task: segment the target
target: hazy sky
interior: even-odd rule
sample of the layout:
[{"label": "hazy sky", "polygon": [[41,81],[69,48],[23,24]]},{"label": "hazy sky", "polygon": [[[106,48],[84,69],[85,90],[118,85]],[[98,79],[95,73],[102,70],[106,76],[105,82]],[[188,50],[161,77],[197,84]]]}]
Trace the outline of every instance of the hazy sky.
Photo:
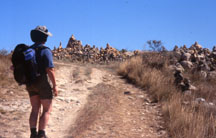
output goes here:
[{"label": "hazy sky", "polygon": [[87,44],[105,47],[106,43],[108,43],[119,50],[123,48],[130,50],[138,49],[143,50],[147,40],[161,40],[167,49],[171,50],[176,45],[181,46],[185,44],[188,46],[192,45],[196,40],[204,47],[212,49],[213,46],[216,45],[216,0],[33,0],[0,0],[0,23],[1,27],[0,36],[0,49],[12,50],[17,44],[21,43],[32,44],[30,37],[30,30],[34,29],[37,25],[46,25],[49,30],[54,36],[49,38],[47,44],[51,49],[55,46],[59,46],[60,40],[65,48],[70,37],[73,33],[77,39],[82,41],[83,45]]}]

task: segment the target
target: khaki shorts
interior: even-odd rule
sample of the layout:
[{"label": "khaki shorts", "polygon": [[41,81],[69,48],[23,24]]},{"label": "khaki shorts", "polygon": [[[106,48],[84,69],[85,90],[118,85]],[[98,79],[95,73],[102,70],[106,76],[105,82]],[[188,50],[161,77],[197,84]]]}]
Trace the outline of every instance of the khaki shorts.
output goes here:
[{"label": "khaki shorts", "polygon": [[28,92],[30,97],[32,96],[39,95],[40,99],[52,99],[53,97],[52,89],[49,83],[46,75],[43,76],[40,77],[40,79],[39,77],[37,81],[30,85],[26,85],[26,89]]}]

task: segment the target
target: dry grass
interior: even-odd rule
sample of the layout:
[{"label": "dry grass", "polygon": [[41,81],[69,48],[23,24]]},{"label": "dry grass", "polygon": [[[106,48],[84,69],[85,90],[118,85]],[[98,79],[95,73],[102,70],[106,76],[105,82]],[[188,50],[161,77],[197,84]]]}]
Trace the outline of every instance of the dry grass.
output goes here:
[{"label": "dry grass", "polygon": [[[170,96],[168,95],[176,88],[172,85],[169,84],[173,82],[173,79],[170,75],[165,69],[167,65],[167,62],[162,62],[158,64],[157,63],[155,59],[150,62],[145,59],[149,57],[137,56],[133,58],[129,60],[128,60],[120,65],[118,72],[121,75],[126,78],[131,82],[143,88],[148,90],[152,95],[154,95],[155,100],[159,100],[166,99]],[[154,57],[157,58],[159,57]]]},{"label": "dry grass", "polygon": [[216,90],[215,82],[213,81],[201,79],[197,73],[191,73],[187,72],[186,76],[191,79],[193,83],[199,90],[191,95],[185,95],[176,89],[174,85],[174,79],[173,74],[168,67],[171,62],[172,64],[172,53],[148,53],[134,57],[130,59],[123,63],[119,66],[118,73],[124,77],[131,82],[138,86],[148,90],[154,98],[154,100],[161,102],[162,106],[162,109],[168,130],[172,138],[216,138],[216,123],[214,113],[215,115],[215,109],[206,109],[205,107],[199,106],[192,104],[196,97],[201,97],[205,98],[210,101],[215,99],[215,88]]},{"label": "dry grass", "polygon": [[199,90],[195,92],[197,93],[194,93],[196,97],[201,97],[205,99],[210,102],[214,102],[216,105],[215,97],[216,99],[216,92],[215,94],[216,86],[215,84],[216,80],[211,79],[210,81],[210,79],[206,79],[201,76],[199,72],[188,71],[183,75],[190,79],[194,86],[195,85],[198,89]]},{"label": "dry grass", "polygon": [[212,114],[207,114],[207,111],[203,108],[199,109],[201,110],[196,110],[196,108],[191,105],[187,105],[187,106],[182,104],[182,99],[186,98],[180,94],[173,94],[172,98],[165,102],[163,107],[163,111],[165,120],[168,120],[167,124],[170,135],[174,138],[214,138],[216,133],[215,128],[216,123],[215,118]]},{"label": "dry grass", "polygon": [[0,49],[0,98],[6,97],[5,96],[2,91],[2,89],[9,86],[15,82],[13,79],[12,71],[10,69],[11,63],[12,65],[10,58],[11,56],[10,55],[6,55],[4,51],[2,52]]},{"label": "dry grass", "polygon": [[11,73],[10,67],[12,63],[11,64],[10,55],[1,55],[0,53],[0,86],[3,86],[7,84],[11,83],[11,78],[10,80],[9,76]]}]

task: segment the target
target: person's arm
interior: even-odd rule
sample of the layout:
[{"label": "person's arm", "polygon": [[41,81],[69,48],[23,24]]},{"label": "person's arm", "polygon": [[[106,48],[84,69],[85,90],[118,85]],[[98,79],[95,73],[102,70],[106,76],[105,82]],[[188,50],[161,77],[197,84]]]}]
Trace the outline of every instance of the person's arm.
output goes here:
[{"label": "person's arm", "polygon": [[57,89],[55,75],[54,68],[46,68],[46,73],[47,71],[48,76],[51,81],[53,85],[53,92],[56,97],[58,94],[58,90]]}]

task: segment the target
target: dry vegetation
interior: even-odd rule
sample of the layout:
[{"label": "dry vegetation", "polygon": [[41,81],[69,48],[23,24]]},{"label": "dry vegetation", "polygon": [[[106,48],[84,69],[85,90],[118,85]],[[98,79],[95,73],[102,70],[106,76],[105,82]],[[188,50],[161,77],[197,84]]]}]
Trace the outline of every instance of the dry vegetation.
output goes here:
[{"label": "dry vegetation", "polygon": [[[3,90],[9,86],[10,86],[15,83],[14,79],[13,78],[12,71],[10,69],[11,63],[12,65],[10,58],[12,56],[5,54],[8,53],[4,50],[0,50],[0,100],[4,99],[5,100],[7,96],[5,94]],[[0,109],[0,113],[3,113],[4,112],[3,109]]]},{"label": "dry vegetation", "polygon": [[207,108],[203,105],[194,104],[195,98],[200,97],[204,98],[210,102],[214,102],[215,97],[215,90],[216,88],[214,80],[206,80],[201,78],[198,73],[189,71],[185,73],[191,80],[194,85],[199,89],[193,92],[189,95],[183,93],[175,87],[174,83],[174,79],[173,72],[168,68],[171,63],[172,53],[170,52],[163,53],[151,52],[147,52],[142,55],[134,57],[121,64],[117,72],[124,77],[129,81],[142,88],[147,90],[153,97],[152,102],[156,102],[158,101],[163,105],[162,109],[167,128],[172,138],[216,138],[216,133],[215,108]]},{"label": "dry vegetation", "polygon": [[7,84],[11,83],[12,79],[10,79],[9,75],[11,74],[10,69],[10,65],[12,64],[10,60],[10,55],[6,55],[6,51],[2,50],[0,50],[0,86],[2,87],[6,85]]}]

